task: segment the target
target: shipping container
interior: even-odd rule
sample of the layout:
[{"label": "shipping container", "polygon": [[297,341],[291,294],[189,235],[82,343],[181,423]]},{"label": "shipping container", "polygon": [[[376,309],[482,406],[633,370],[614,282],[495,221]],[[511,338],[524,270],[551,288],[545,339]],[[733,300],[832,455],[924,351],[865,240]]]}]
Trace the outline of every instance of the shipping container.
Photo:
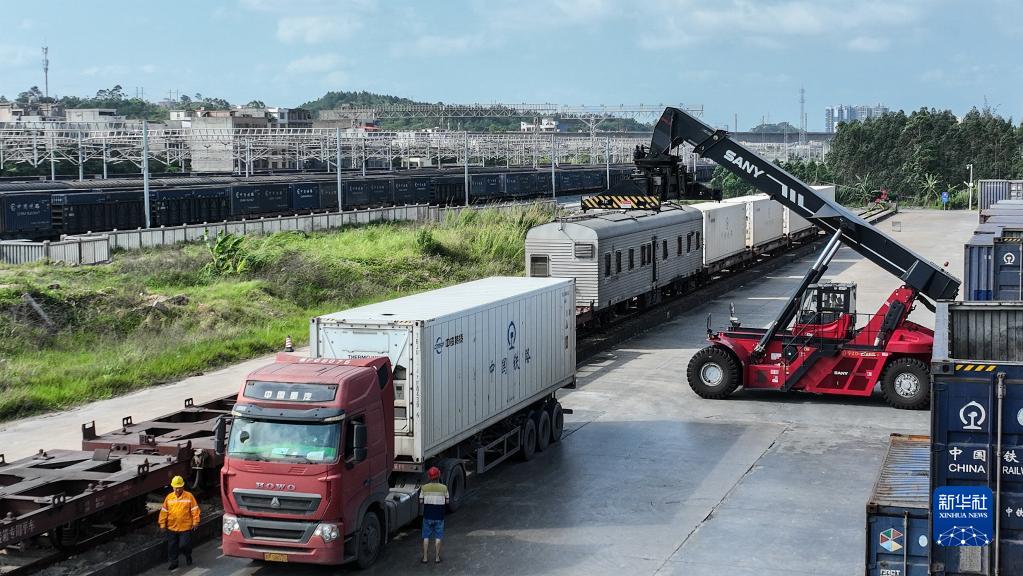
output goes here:
[{"label": "shipping container", "polygon": [[743,203],[746,207],[746,246],[756,252],[767,250],[779,244],[784,237],[784,206],[780,203],[775,201],[765,194],[757,194],[727,199],[722,202],[729,203]]},{"label": "shipping container", "polygon": [[470,174],[470,184],[471,198],[473,202],[485,202],[500,198],[503,194],[500,174]]},{"label": "shipping container", "polygon": [[367,178],[369,179],[348,180],[342,181],[343,197],[344,204],[343,209],[347,210],[373,207],[388,206],[393,204],[393,190],[391,178]]},{"label": "shipping container", "polygon": [[394,205],[400,205],[429,204],[432,198],[432,192],[433,182],[431,178],[422,176],[412,176],[408,177],[398,177],[393,180],[394,198]]},{"label": "shipping container", "polygon": [[291,207],[294,212],[308,212],[321,209],[321,198],[319,188],[320,184],[316,182],[300,182],[288,184],[291,201]]},{"label": "shipping container", "polygon": [[981,301],[990,300],[1023,300],[1023,267],[1023,222],[1017,227],[990,223],[981,225],[981,229],[965,244],[964,272],[963,277],[965,282],[964,299]]},{"label": "shipping container", "polygon": [[395,460],[419,463],[468,438],[517,411],[574,382],[575,364],[575,306],[574,285],[571,279],[548,278],[493,277],[313,318],[310,337],[312,357],[355,358],[385,355],[391,358],[395,380]]},{"label": "shipping container", "polygon": [[228,200],[228,189],[224,187],[200,187],[196,188],[151,189],[150,196],[153,226],[176,226],[186,224],[223,221],[229,219]]},{"label": "shipping container", "polygon": [[433,199],[430,204],[441,205],[463,205],[465,201],[464,175],[447,175],[437,176],[433,178]]},{"label": "shipping container", "polygon": [[1005,203],[1000,202],[980,211],[979,219],[980,223],[990,222],[992,218],[999,217],[1016,219],[1013,221],[1023,221],[1023,204]]},{"label": "shipping container", "polygon": [[339,207],[338,192],[338,188],[336,180],[332,181],[323,181],[319,183],[320,201],[321,209],[329,211],[338,211]]},{"label": "shipping container", "polygon": [[[789,237],[799,236],[801,233],[814,227],[809,221],[795,213],[790,208],[784,207],[784,234]],[[836,198],[836,186],[832,185],[824,186],[816,186],[810,186],[816,191],[818,195],[825,197],[834,202]]]},{"label": "shipping container", "polygon": [[1023,199],[1023,180],[980,180],[978,183],[978,206],[980,210],[986,209],[1000,200],[1009,199]]},{"label": "shipping container", "polygon": [[[933,379],[931,490],[951,486],[987,487],[994,495],[995,533],[980,535],[989,545],[950,547],[934,544],[931,551],[932,573],[939,576],[1023,574],[1023,409],[1023,302],[939,302],[936,309],[935,340],[932,369]],[[940,537],[932,529],[932,541]]]},{"label": "shipping container", "polygon": [[290,194],[287,184],[254,184],[250,185],[239,185],[230,187],[229,199],[230,203],[230,213],[232,217],[237,218],[286,213],[290,211]]},{"label": "shipping container", "polygon": [[927,576],[929,571],[930,437],[892,434],[876,480],[866,507],[866,576]]},{"label": "shipping container", "polygon": [[0,210],[3,214],[0,218],[0,236],[10,239],[17,238],[33,238],[50,235],[53,231],[51,209],[50,192],[5,192],[0,194]]},{"label": "shipping container", "polygon": [[100,231],[134,229],[145,225],[143,191],[131,191],[78,191],[51,195],[51,213],[55,230],[62,234],[75,234],[93,231]]},{"label": "shipping container", "polygon": [[742,203],[704,202],[691,205],[703,214],[703,263],[711,271],[726,267],[746,252],[746,206]]}]

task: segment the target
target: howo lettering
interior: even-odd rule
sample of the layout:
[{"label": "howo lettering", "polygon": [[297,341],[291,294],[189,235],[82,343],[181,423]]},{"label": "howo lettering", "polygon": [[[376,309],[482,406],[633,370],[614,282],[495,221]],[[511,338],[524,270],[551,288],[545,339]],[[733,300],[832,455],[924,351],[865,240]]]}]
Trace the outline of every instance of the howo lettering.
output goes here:
[{"label": "howo lettering", "polygon": [[[574,283],[568,278],[491,278],[315,318],[311,325],[311,360],[286,353],[248,375],[238,395],[231,424],[217,426],[217,451],[225,456],[220,478],[224,509],[222,550],[225,555],[277,562],[371,566],[391,534],[420,516],[419,492],[426,468],[437,466],[450,493],[449,512],[460,507],[468,480],[515,455],[527,460],[561,438],[565,413],[555,395],[558,389],[575,384]],[[514,351],[507,348],[509,323],[517,327]],[[440,337],[455,339],[459,345],[433,347]],[[471,339],[452,330],[475,326]],[[490,363],[506,363],[508,370],[488,371]]]}]

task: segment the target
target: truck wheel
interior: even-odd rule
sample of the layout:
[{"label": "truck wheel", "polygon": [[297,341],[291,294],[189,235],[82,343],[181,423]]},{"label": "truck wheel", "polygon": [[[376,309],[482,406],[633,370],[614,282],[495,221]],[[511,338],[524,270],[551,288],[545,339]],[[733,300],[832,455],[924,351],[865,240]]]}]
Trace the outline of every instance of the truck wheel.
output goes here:
[{"label": "truck wheel", "polygon": [[899,409],[917,410],[929,408],[930,403],[930,382],[928,369],[926,363],[914,358],[904,357],[893,360],[886,368],[882,376],[881,391],[888,404]]},{"label": "truck wheel", "polygon": [[537,434],[537,439],[536,448],[538,452],[542,452],[547,449],[551,441],[551,423],[550,416],[547,410],[542,409],[534,412]]},{"label": "truck wheel", "polygon": [[555,401],[551,404],[550,409],[551,431],[551,442],[554,443],[559,442],[563,434],[564,428],[564,414],[563,409],[560,403]]},{"label": "truck wheel", "polygon": [[459,509],[464,495],[466,483],[466,478],[464,468],[457,464],[449,469],[445,483],[448,489],[449,497],[446,507],[448,512],[454,512]]},{"label": "truck wheel", "polygon": [[692,390],[702,398],[711,399],[723,399],[730,395],[740,385],[739,370],[739,363],[733,354],[726,349],[716,346],[709,346],[697,352],[689,362],[687,370],[687,379]]},{"label": "truck wheel", "polygon": [[528,461],[532,459],[536,451],[536,439],[537,433],[535,421],[531,413],[521,425],[520,436],[520,445],[519,458],[524,461]]},{"label": "truck wheel", "polygon": [[374,564],[378,557],[382,546],[382,532],[379,517],[374,511],[369,511],[363,516],[361,527],[359,531],[356,555],[357,566],[362,569],[367,568]]}]

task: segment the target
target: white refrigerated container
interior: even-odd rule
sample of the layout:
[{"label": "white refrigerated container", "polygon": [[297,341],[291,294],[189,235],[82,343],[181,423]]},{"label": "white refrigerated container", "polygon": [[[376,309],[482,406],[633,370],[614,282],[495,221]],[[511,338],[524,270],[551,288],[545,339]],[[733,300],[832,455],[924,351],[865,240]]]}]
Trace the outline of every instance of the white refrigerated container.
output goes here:
[{"label": "white refrigerated container", "polygon": [[575,288],[572,279],[550,278],[493,277],[313,318],[311,327],[310,352],[312,357],[347,358],[388,355],[395,370],[395,459],[420,463],[564,387],[574,383],[576,358]]}]

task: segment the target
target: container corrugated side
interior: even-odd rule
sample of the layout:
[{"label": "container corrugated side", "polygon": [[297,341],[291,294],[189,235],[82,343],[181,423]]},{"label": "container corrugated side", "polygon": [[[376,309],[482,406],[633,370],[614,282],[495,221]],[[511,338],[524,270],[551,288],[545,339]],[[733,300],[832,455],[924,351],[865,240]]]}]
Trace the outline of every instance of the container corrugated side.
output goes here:
[{"label": "container corrugated side", "polygon": [[[933,381],[931,489],[948,486],[983,486],[991,489],[995,497],[993,512],[998,515],[994,534],[986,534],[992,543],[986,546],[948,547],[933,545],[931,551],[933,574],[940,576],[961,576],[981,574],[1023,574],[1023,429],[1023,364],[1018,362],[988,361],[960,357],[932,364]],[[938,537],[932,533],[932,541]]]},{"label": "container corrugated side", "polygon": [[992,264],[993,242],[994,235],[989,233],[975,234],[964,246],[965,253],[963,278],[964,282],[964,290],[963,294],[964,300],[981,301],[992,300],[993,295],[992,280],[993,275]]},{"label": "container corrugated side", "polygon": [[986,209],[1000,200],[1009,199],[1023,199],[1023,180],[980,180],[978,183],[978,202],[980,211]]},{"label": "container corrugated side", "polygon": [[988,302],[955,302],[941,301],[936,304],[933,358],[935,362],[956,359],[973,362],[1023,362],[1023,302],[1000,301]]},{"label": "container corrugated side", "polygon": [[734,255],[744,252],[746,248],[746,208],[744,203],[710,202],[706,202],[690,205],[703,213],[703,261],[706,266]]},{"label": "container corrugated side", "polygon": [[747,245],[755,250],[784,237],[784,206],[766,195],[758,194],[746,201],[748,226],[747,231]]},{"label": "container corrugated side", "polygon": [[[813,225],[810,222],[798,214],[794,213],[790,208],[784,206],[784,233],[789,236],[807,229]],[[824,186],[818,185],[811,186],[818,194],[832,201],[836,200],[836,185],[830,185]]]},{"label": "container corrugated side", "polygon": [[[312,356],[343,358],[387,354],[395,365],[396,391],[395,454],[418,463],[477,433],[575,380],[575,306],[574,283],[569,279],[543,278],[491,278],[395,300],[393,321],[378,314],[386,302],[312,320]],[[511,282],[514,294],[488,301],[486,295],[495,282]],[[460,310],[431,308],[431,300],[450,302],[452,293],[464,301]]]},{"label": "container corrugated side", "polygon": [[874,486],[866,506],[866,551],[865,576],[887,576],[893,574],[904,576],[927,576],[929,564],[929,506],[930,438],[926,436],[915,436],[892,434]]}]

